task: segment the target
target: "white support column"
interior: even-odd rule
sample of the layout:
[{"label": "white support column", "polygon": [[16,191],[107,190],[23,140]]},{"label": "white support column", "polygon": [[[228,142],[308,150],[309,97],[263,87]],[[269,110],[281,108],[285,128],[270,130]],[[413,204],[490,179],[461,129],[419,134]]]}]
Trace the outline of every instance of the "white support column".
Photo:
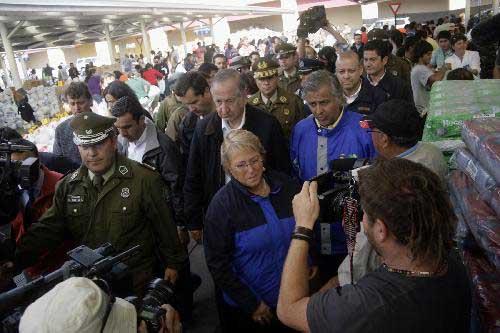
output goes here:
[{"label": "white support column", "polygon": [[187,43],[186,32],[184,27],[184,23],[182,21],[180,24],[181,38],[184,50],[185,55],[183,56],[186,56],[188,52],[187,49]]},{"label": "white support column", "polygon": [[214,29],[213,18],[211,17],[210,16],[209,21],[210,34],[212,41],[212,43],[215,43],[214,33]]},{"label": "white support column", "polygon": [[465,5],[465,11],[464,26],[467,27],[468,22],[470,18],[471,6],[471,0],[466,0]]},{"label": "white support column", "polygon": [[113,43],[112,42],[109,26],[109,24],[104,24],[105,34],[105,36],[107,44],[108,52],[110,61],[110,65],[114,64],[115,60]]},{"label": "white support column", "polygon": [[294,11],[292,14],[282,14],[283,30],[285,34],[286,35],[295,34],[296,30],[298,26],[298,17],[299,19],[297,1],[295,0],[281,0],[281,7],[284,8],[290,9]]},{"label": "white support column", "polygon": [[493,0],[492,9],[493,7],[493,14],[495,15],[499,13],[500,12],[499,9],[499,0]]},{"label": "white support column", "polygon": [[7,59],[8,64],[12,75],[13,80],[13,84],[16,89],[22,88],[22,82],[20,78],[12,47],[10,41],[8,37],[8,33],[7,28],[3,22],[0,22],[0,33],[4,49],[6,53]]},{"label": "white support column", "polygon": [[[148,34],[144,20],[142,20],[141,19],[140,24],[142,35],[144,48],[143,52],[145,53],[143,54],[145,59],[150,59],[151,53],[151,48]],[[149,62],[149,61],[150,60],[146,61]]]}]

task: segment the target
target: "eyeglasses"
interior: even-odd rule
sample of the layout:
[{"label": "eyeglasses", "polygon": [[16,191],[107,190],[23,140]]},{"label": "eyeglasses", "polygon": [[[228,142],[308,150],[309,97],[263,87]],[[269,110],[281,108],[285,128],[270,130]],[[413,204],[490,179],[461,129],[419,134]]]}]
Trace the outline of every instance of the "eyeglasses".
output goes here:
[{"label": "eyeglasses", "polygon": [[243,161],[235,165],[234,167],[238,172],[242,172],[246,171],[247,167],[249,167],[253,168],[262,164],[263,164],[263,159],[260,157],[255,157],[248,161]]}]

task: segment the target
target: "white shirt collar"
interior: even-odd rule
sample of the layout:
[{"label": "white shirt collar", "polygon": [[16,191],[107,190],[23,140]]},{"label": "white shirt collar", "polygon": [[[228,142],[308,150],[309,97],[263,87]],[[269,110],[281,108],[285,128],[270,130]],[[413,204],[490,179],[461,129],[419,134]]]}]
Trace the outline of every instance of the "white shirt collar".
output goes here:
[{"label": "white shirt collar", "polygon": [[246,114],[246,106],[245,106],[242,117],[241,121],[237,128],[232,128],[230,127],[228,122],[224,119],[222,119],[222,129],[224,137],[232,130],[238,129],[242,129],[243,125],[245,124]]},{"label": "white shirt collar", "polygon": [[271,100],[272,104],[273,103],[277,100],[278,96],[278,89],[276,89],[275,92],[269,99],[266,97],[261,93],[261,97],[263,102],[265,103],[263,104],[267,104],[268,100]]},{"label": "white shirt collar", "polygon": [[344,94],[345,100],[346,98],[346,103],[349,104],[353,103],[355,101],[359,94],[362,86],[362,81],[360,81],[359,86],[355,93],[350,96],[348,96]]},{"label": "white shirt collar", "polygon": [[377,82],[372,81],[371,77],[368,74],[367,77],[368,80],[372,86],[377,86],[379,83],[384,77],[386,73],[386,71],[384,68],[384,73]]},{"label": "white shirt collar", "polygon": [[297,71],[297,70],[294,66],[294,68],[293,72],[289,74],[285,71],[283,71],[284,75],[287,79],[290,77],[295,76],[295,75]]}]

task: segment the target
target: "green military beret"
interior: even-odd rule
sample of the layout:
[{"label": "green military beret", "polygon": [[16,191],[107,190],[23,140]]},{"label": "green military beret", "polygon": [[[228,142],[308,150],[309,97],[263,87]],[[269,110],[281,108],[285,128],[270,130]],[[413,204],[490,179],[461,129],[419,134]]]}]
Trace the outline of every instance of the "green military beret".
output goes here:
[{"label": "green military beret", "polygon": [[271,77],[278,74],[278,72],[279,64],[272,60],[266,59],[261,59],[251,67],[254,74],[254,78],[257,79],[261,79]]},{"label": "green military beret", "polygon": [[93,112],[84,112],[78,114],[71,120],[70,125],[73,130],[73,140],[76,145],[91,145],[99,143],[109,137],[115,129],[114,125],[116,118],[107,117],[99,115]]},{"label": "green military beret", "polygon": [[281,57],[290,55],[296,52],[296,47],[293,45],[289,43],[282,43],[276,47],[277,58],[280,59]]}]

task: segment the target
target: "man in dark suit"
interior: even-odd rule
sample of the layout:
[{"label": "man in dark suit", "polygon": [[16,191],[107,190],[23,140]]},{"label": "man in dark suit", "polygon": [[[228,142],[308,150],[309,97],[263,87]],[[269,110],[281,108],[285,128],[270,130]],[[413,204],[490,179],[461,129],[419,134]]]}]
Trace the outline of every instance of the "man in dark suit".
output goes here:
[{"label": "man in dark suit", "polygon": [[246,103],[246,97],[244,93],[244,83],[240,81],[240,73],[233,69],[225,69],[218,72],[212,81],[211,92],[217,112],[209,114],[197,123],[191,144],[184,189],[185,206],[184,207],[186,223],[193,239],[197,241],[201,241],[203,222],[203,214],[215,193],[226,183],[230,180],[230,176],[225,174],[221,166],[220,147],[226,134],[235,129],[245,129],[252,132],[259,137],[266,152],[266,167],[283,172],[290,173],[291,165],[288,150],[288,145],[278,120],[273,116]]}]

